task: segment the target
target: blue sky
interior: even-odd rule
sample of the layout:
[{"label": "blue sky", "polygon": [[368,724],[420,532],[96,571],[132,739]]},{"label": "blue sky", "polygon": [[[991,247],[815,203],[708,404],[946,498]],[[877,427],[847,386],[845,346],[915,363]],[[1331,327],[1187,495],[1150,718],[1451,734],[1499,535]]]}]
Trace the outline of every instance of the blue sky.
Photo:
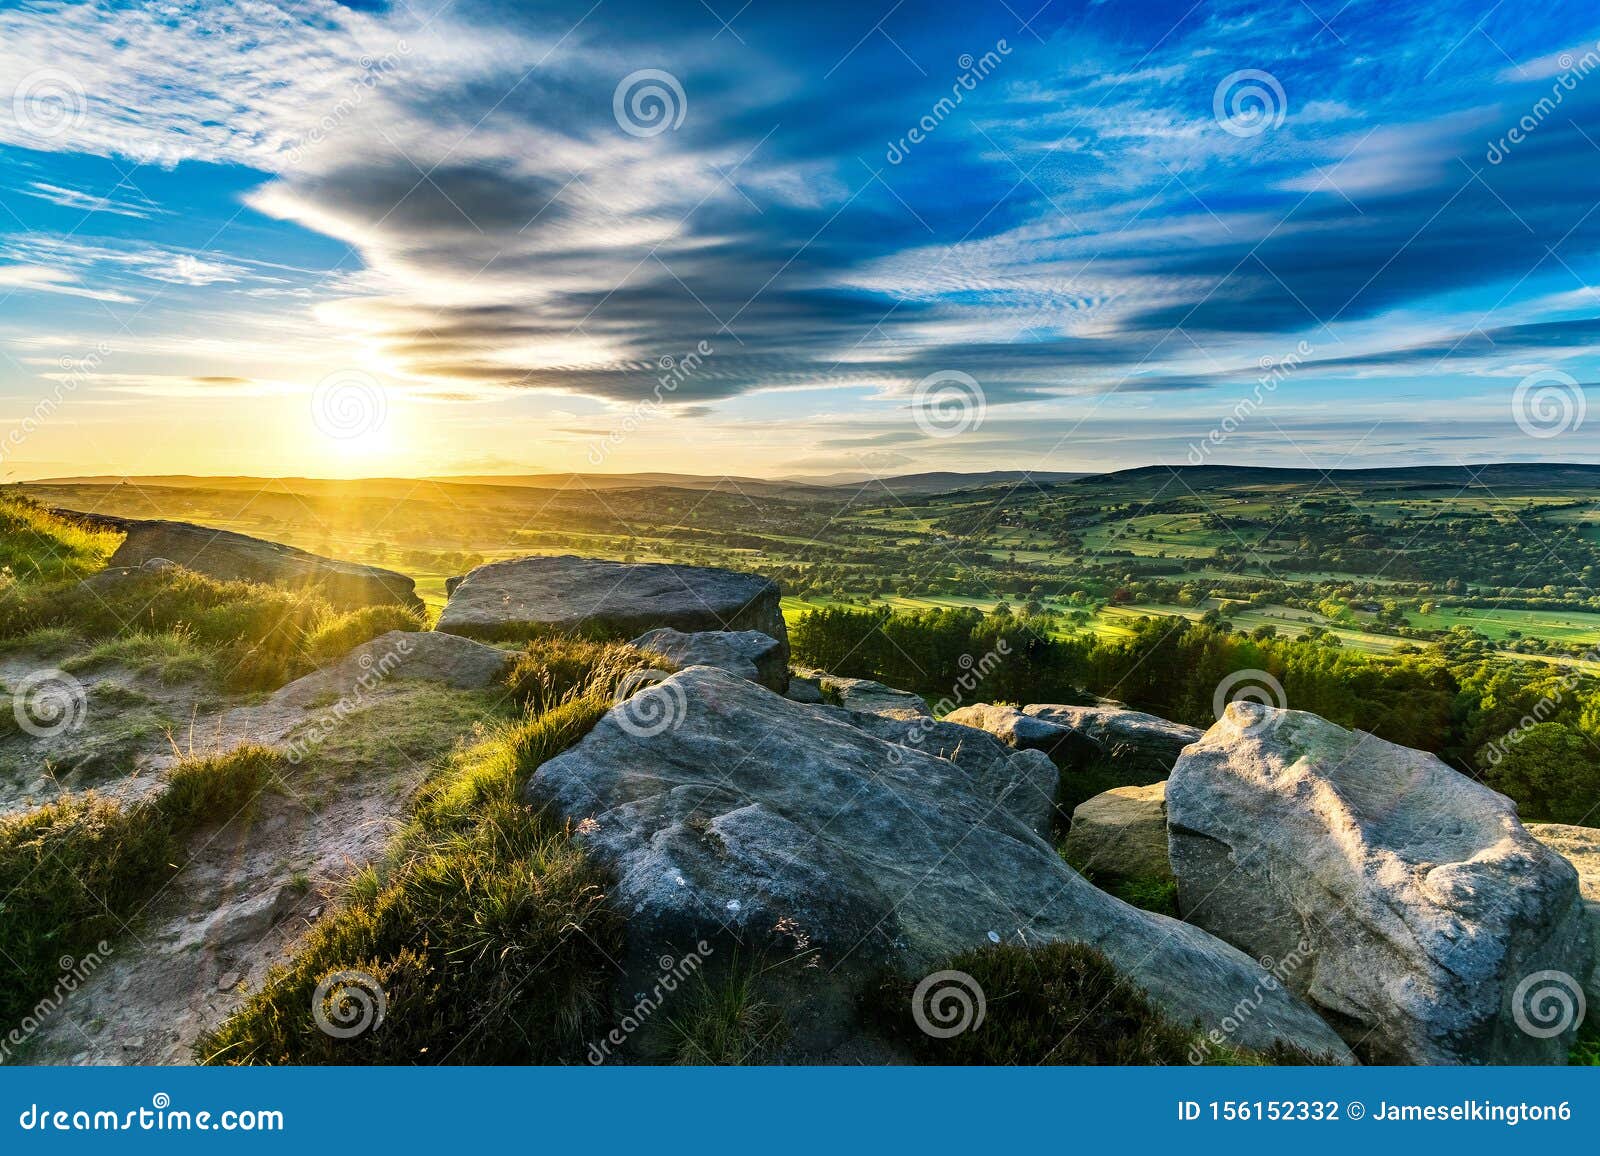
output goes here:
[{"label": "blue sky", "polygon": [[1002,468],[1073,470],[1196,460],[1319,466],[1548,459],[1600,461],[1600,413],[1586,421],[1600,311],[1600,16],[1591,5],[1045,3],[779,5],[768,0],[514,5],[462,0],[351,6],[306,0],[275,5],[7,3],[0,7],[0,467],[12,479],[76,473],[404,474],[606,469],[785,475]]}]

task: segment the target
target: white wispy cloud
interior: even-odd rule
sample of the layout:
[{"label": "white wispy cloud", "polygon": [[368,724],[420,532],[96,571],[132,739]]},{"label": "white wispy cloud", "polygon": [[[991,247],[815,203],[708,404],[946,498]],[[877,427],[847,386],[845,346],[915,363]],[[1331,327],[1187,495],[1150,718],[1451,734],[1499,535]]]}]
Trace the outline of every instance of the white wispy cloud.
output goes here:
[{"label": "white wispy cloud", "polygon": [[166,211],[142,199],[126,200],[92,194],[76,189],[40,181],[32,181],[15,191],[23,195],[47,201],[61,207],[92,213],[104,213],[138,219],[146,219]]},{"label": "white wispy cloud", "polygon": [[9,291],[28,291],[50,293],[116,303],[133,303],[136,299],[116,290],[83,285],[72,271],[63,269],[37,265],[14,264],[0,266],[0,288]]}]

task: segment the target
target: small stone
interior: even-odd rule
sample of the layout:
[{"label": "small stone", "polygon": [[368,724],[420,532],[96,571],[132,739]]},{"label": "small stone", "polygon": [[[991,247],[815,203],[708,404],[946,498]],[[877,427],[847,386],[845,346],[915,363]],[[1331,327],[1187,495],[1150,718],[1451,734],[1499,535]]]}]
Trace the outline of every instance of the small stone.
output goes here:
[{"label": "small stone", "polygon": [[136,1051],[143,1048],[145,1044],[145,1039],[141,1036],[134,1036],[124,1040],[122,1044],[123,1049],[129,1051]]},{"label": "small stone", "polygon": [[219,990],[224,991],[231,990],[239,985],[242,978],[239,972],[231,970],[223,973],[218,979],[217,984]]}]

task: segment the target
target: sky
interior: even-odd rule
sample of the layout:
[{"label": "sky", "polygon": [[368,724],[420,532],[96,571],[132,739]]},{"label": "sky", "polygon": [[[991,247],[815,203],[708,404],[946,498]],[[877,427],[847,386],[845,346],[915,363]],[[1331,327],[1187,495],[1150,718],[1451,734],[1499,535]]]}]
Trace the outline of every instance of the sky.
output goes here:
[{"label": "sky", "polygon": [[1336,467],[1530,460],[1600,461],[1600,413],[1587,414],[1600,356],[1600,11],[1591,2],[1531,5],[1345,0],[1222,3],[675,0],[115,3],[0,0],[0,481],[82,474],[420,475],[655,471],[785,477],[1002,469],[1078,471],[1186,461]]}]

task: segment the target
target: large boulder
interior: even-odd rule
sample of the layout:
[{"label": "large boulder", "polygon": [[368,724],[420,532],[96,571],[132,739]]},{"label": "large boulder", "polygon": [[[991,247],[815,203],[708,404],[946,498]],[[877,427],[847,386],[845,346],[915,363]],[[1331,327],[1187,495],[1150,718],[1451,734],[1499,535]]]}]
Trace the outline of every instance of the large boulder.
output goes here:
[{"label": "large boulder", "polygon": [[1013,706],[980,703],[957,709],[945,717],[950,721],[985,730],[1018,750],[1037,750],[1046,754],[1063,770],[1074,771],[1084,769],[1106,753],[1103,745],[1078,727],[1029,714]]},{"label": "large boulder", "polygon": [[986,732],[926,716],[909,718],[869,711],[855,711],[832,707],[862,731],[891,743],[955,762],[972,776],[979,794],[997,802],[1035,833],[1046,839],[1051,837],[1060,772],[1045,753],[1034,750],[1014,750]]},{"label": "large boulder", "polygon": [[834,702],[848,711],[906,720],[931,719],[932,715],[924,698],[911,692],[895,689],[875,680],[840,677],[824,675],[819,678],[819,686],[826,700]]},{"label": "large boulder", "polygon": [[1527,823],[1526,830],[1542,843],[1563,856],[1578,872],[1580,892],[1590,927],[1591,941],[1594,946],[1594,966],[1586,977],[1580,977],[1585,989],[1587,1011],[1591,1021],[1600,1022],[1600,829],[1575,825],[1548,823]]},{"label": "large boulder", "polygon": [[765,975],[768,982],[782,985],[796,1045],[813,1055],[851,1036],[857,996],[887,968],[922,976],[954,952],[991,943],[1079,942],[1097,946],[1176,1020],[1230,1033],[1236,1044],[1263,1048],[1281,1039],[1310,1052],[1348,1061],[1349,1053],[1334,1032],[1250,958],[1195,927],[1130,907],[1088,884],[958,763],[865,733],[840,711],[797,704],[716,669],[696,666],[641,690],[658,701],[637,711],[631,698],[612,709],[578,745],[541,766],[528,784],[529,799],[569,817],[583,846],[615,879],[611,903],[627,918],[624,991],[648,991],[664,963],[703,941],[718,960],[802,957]]},{"label": "large boulder", "polygon": [[162,559],[221,581],[243,580],[295,588],[312,588],[333,604],[345,609],[392,603],[419,610],[424,605],[415,593],[413,579],[390,570],[326,558],[290,546],[224,530],[177,521],[125,521],[126,536],[107,564],[111,568],[134,568]]},{"label": "large boulder", "polygon": [[1521,827],[1513,802],[1451,769],[1436,757],[1337,726],[1311,714],[1236,701],[1199,742],[1185,749],[1166,788],[1169,847],[1183,917],[1256,956],[1278,959],[1288,979],[1368,1061],[1399,1063],[1563,1062],[1577,1026],[1571,1021],[1555,1034],[1531,1029],[1527,1002],[1547,974],[1587,975],[1591,950],[1574,868]]},{"label": "large boulder", "polygon": [[756,630],[777,640],[787,663],[788,639],[777,583],[762,577],[722,569],[652,563],[629,564],[565,555],[548,557],[529,557],[492,563],[473,569],[455,586],[437,624],[440,631],[487,640],[520,640],[543,632],[588,632],[626,638],[663,625],[687,632]]},{"label": "large boulder", "polygon": [[701,665],[715,667],[749,680],[781,694],[789,688],[789,673],[782,644],[770,636],[758,631],[707,631],[685,633],[669,627],[662,627],[635,638],[630,644],[639,650],[658,655],[677,668]]},{"label": "large boulder", "polygon": [[1106,761],[1124,777],[1135,783],[1148,784],[1165,778],[1185,747],[1201,738],[1202,730],[1139,711],[1109,705],[1085,706],[1058,704],[1034,704],[1021,708],[1024,715],[1043,721],[1072,728],[1099,743]]},{"label": "large boulder", "polygon": [[335,662],[287,684],[260,702],[233,708],[193,726],[189,741],[204,753],[220,753],[247,742],[286,747],[293,762],[338,731],[346,718],[381,698],[397,693],[409,682],[431,682],[462,691],[488,688],[505,676],[516,655],[469,639],[432,631],[391,631],[360,645]]},{"label": "large boulder", "polygon": [[1071,826],[1063,848],[1067,860],[1100,881],[1115,882],[1135,879],[1169,881],[1174,879],[1169,859],[1165,793],[1166,783],[1113,788],[1080,804],[1072,813]]}]

